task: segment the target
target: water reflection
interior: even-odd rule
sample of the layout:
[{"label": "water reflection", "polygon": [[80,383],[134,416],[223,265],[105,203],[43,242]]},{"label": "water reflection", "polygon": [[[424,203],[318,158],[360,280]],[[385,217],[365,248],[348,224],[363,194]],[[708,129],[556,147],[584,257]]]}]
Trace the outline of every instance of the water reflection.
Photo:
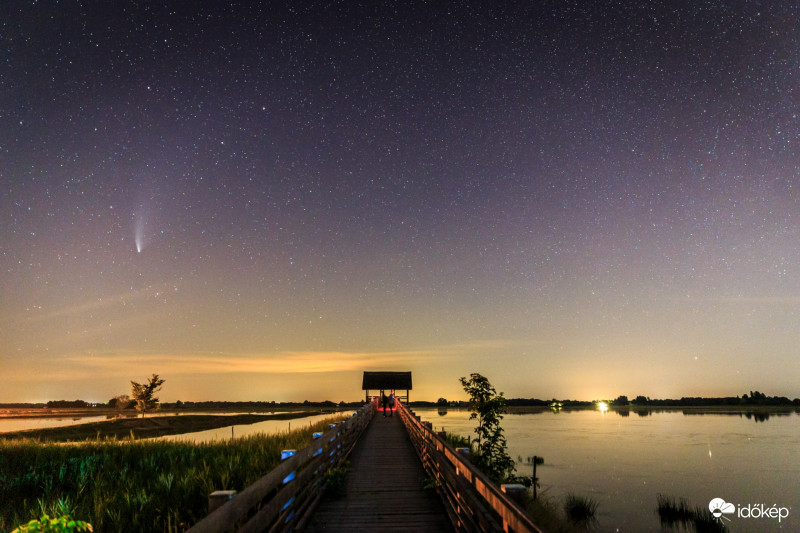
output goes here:
[{"label": "water reflection", "polygon": [[764,422],[768,420],[772,417],[789,417],[793,413],[787,412],[775,412],[751,411],[734,411],[730,412],[724,411],[700,411],[684,410],[683,415],[711,415],[732,416],[736,416],[757,422]]},{"label": "water reflection", "polygon": [[[643,418],[652,416],[656,413],[674,413],[679,412],[687,416],[727,416],[743,418],[757,422],[765,422],[776,417],[789,417],[795,414],[800,415],[800,412],[779,411],[769,412],[760,411],[697,409],[680,409],[676,408],[672,409],[666,408],[656,409],[644,408],[636,408],[632,409],[625,407],[610,409],[619,416],[625,418],[629,417],[632,412]],[[602,412],[607,412],[601,408],[598,404],[598,410]],[[511,414],[528,414],[526,413],[508,413]],[[559,409],[552,412],[560,412],[562,409]]]},{"label": "water reflection", "polygon": [[[594,409],[554,411],[547,407],[526,414],[517,409],[505,415],[502,423],[510,456],[519,459],[518,475],[531,476],[533,468],[528,458],[536,455],[547,460],[536,469],[542,493],[558,502],[568,492],[591,497],[598,501],[598,531],[629,531],[657,533],[661,528],[657,507],[659,493],[678,501],[685,497],[691,509],[708,506],[713,497],[743,505],[750,502],[761,502],[793,508],[800,499],[800,465],[797,461],[797,451],[800,447],[800,416],[791,416],[791,412],[732,411],[691,409],[631,408],[624,414],[612,407],[618,415],[603,414]],[[434,424],[434,430],[472,437],[475,423],[467,409],[451,409],[444,416],[434,409],[417,409],[417,414]],[[778,526],[777,521],[764,520],[758,523],[760,532],[800,531],[800,515],[793,512]],[[755,531],[753,523],[737,517],[730,531]]]},{"label": "water reflection", "polygon": [[19,431],[33,429],[67,426],[79,423],[104,421],[106,416],[92,416],[94,417],[75,418],[71,417],[51,418],[20,418],[0,419],[0,433]]}]

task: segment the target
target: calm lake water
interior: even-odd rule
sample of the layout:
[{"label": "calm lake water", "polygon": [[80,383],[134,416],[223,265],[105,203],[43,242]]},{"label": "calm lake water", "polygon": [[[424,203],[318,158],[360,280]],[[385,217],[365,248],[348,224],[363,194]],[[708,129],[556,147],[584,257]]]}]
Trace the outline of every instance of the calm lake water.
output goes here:
[{"label": "calm lake water", "polygon": [[0,433],[25,430],[64,426],[76,424],[94,422],[106,420],[107,416],[96,416],[92,417],[77,417],[45,418],[18,418],[0,419]]},{"label": "calm lake water", "polygon": [[[642,416],[632,411],[626,417],[616,412],[578,411],[554,413],[549,411],[535,414],[506,414],[502,423],[512,459],[542,456],[545,462],[537,468],[542,493],[557,498],[568,492],[591,497],[598,501],[598,530],[605,532],[662,532],[656,510],[658,493],[687,499],[692,506],[707,507],[712,499],[720,498],[737,506],[726,525],[734,533],[748,532],[800,531],[800,414],[770,415],[765,419],[736,414],[684,414],[680,411],[661,411]],[[450,410],[444,415],[434,410],[417,409],[416,413],[433,424],[434,429],[465,435],[471,435],[477,421],[470,421],[468,411]],[[781,520],[766,518],[747,518],[747,514],[759,514],[753,509],[755,504],[788,509],[789,517]],[[523,465],[520,474],[531,475],[531,467]]]}]

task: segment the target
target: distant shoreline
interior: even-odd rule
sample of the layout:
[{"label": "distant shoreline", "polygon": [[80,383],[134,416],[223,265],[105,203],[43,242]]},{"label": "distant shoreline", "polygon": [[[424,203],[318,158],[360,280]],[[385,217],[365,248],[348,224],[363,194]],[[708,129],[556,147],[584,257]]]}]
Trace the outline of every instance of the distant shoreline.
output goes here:
[{"label": "distant shoreline", "polygon": [[[712,414],[719,413],[723,414],[772,413],[800,413],[800,407],[783,405],[774,406],[764,405],[701,405],[683,406],[679,405],[667,406],[632,405],[628,406],[616,406],[608,406],[608,412],[688,412],[694,414]],[[563,412],[578,411],[591,411],[598,410],[594,404],[584,406],[571,406],[554,409],[546,406],[516,406],[507,408],[507,414],[520,414],[559,411]],[[460,408],[451,407],[455,410]]]},{"label": "distant shoreline", "polygon": [[[130,418],[141,417],[140,413],[134,409],[126,409],[122,410],[106,407],[49,408],[44,406],[33,406],[37,404],[25,407],[7,407],[11,404],[0,404],[0,419],[59,418],[82,418],[98,416]],[[338,410],[333,408],[320,408],[316,406],[294,406],[290,407],[278,406],[268,406],[261,408],[246,408],[233,406],[227,407],[203,408],[162,408],[153,413],[147,412],[148,416],[152,414],[159,417],[172,415],[179,416],[201,413],[214,413],[224,414],[228,413],[269,414],[277,414],[303,412],[332,412]]]}]

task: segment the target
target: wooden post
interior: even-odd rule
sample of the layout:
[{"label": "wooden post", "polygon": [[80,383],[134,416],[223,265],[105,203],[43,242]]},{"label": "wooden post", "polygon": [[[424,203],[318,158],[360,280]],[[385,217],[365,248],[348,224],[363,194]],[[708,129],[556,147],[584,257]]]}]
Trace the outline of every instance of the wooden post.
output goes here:
[{"label": "wooden post", "polygon": [[283,461],[295,455],[296,454],[296,450],[292,449],[286,449],[281,451],[281,461]]},{"label": "wooden post", "polygon": [[525,486],[521,484],[501,484],[501,490],[509,496],[513,500],[522,506],[524,506],[524,497],[526,490]]},{"label": "wooden post", "polygon": [[211,493],[208,498],[208,512],[209,514],[223,505],[232,498],[236,494],[236,490],[219,490]]}]

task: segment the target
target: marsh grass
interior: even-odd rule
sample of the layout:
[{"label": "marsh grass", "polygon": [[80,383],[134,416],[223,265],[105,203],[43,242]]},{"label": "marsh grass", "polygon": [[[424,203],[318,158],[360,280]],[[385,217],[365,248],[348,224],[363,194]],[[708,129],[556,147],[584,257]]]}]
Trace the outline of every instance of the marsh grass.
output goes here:
[{"label": "marsh grass", "polygon": [[326,473],[326,494],[330,495],[333,499],[339,499],[345,496],[346,492],[346,476],[351,467],[350,461],[346,461],[340,466],[332,468]]},{"label": "marsh grass", "polygon": [[596,523],[596,519],[595,514],[598,506],[598,502],[592,498],[587,496],[582,496],[571,493],[566,493],[564,500],[563,509],[568,520],[572,523],[583,529],[591,529]]},{"label": "marsh grass", "polygon": [[289,432],[270,435],[261,434],[225,441],[198,444],[178,442],[118,440],[114,439],[87,441],[77,444],[55,444],[26,440],[16,441],[0,440],[0,533],[13,530],[16,526],[41,516],[42,511],[56,509],[59,501],[68,502],[73,518],[90,522],[96,531],[183,531],[206,515],[208,494],[214,490],[229,489],[240,491],[280,463],[280,452],[284,449],[301,449],[311,444],[313,431],[325,431],[334,418],[329,419]]},{"label": "marsh grass", "polygon": [[695,512],[694,521],[694,528],[697,533],[723,533],[725,530],[721,523],[719,522],[707,508],[697,507]]},{"label": "marsh grass", "polygon": [[686,499],[682,498],[676,502],[673,498],[662,494],[657,495],[657,510],[662,526],[669,527],[676,527],[679,525],[686,525],[693,520],[694,512],[689,505]]},{"label": "marsh grass", "polygon": [[469,438],[453,433],[446,433],[445,440],[448,444],[454,448],[471,448],[471,443]]},{"label": "marsh grass", "polygon": [[692,508],[686,499],[680,498],[678,501],[668,496],[661,494],[657,495],[657,511],[662,527],[668,529],[678,529],[682,528],[699,533],[716,533],[724,531],[723,527],[714,517],[709,510],[701,507]]},{"label": "marsh grass", "polygon": [[[596,511],[598,504],[595,500],[589,497],[582,497],[569,494],[565,495],[563,499],[555,498],[544,491],[534,500],[529,493],[525,506],[526,511],[535,523],[551,533],[580,533],[596,529],[597,521],[594,515]],[[586,519],[576,521],[569,514],[567,508],[570,501],[577,507],[585,507],[580,514]],[[590,511],[591,517],[587,517]]]}]

